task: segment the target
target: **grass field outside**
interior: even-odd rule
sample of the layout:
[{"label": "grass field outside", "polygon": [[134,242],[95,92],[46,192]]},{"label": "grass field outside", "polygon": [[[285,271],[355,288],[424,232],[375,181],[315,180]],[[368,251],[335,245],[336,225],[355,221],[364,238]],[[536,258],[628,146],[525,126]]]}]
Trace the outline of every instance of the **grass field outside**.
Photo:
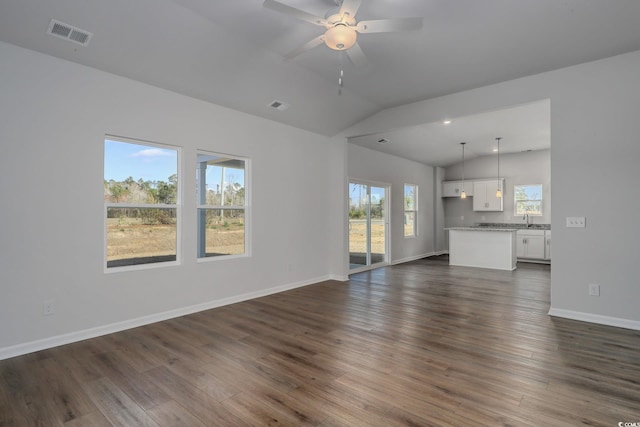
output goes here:
[{"label": "grass field outside", "polygon": [[[177,230],[175,224],[145,224],[140,218],[107,218],[107,262],[131,259],[147,259],[152,260],[156,257],[176,256],[177,252]],[[210,225],[206,231],[206,248],[207,256],[244,253],[244,225],[242,221],[231,221],[218,225]]]}]

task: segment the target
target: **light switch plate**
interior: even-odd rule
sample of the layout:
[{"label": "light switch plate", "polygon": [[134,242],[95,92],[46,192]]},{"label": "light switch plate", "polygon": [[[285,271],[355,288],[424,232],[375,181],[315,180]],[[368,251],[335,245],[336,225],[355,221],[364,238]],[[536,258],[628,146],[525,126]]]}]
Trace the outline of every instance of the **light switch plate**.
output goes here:
[{"label": "light switch plate", "polygon": [[566,227],[577,228],[585,228],[586,224],[586,218],[584,217],[567,217],[566,220]]}]

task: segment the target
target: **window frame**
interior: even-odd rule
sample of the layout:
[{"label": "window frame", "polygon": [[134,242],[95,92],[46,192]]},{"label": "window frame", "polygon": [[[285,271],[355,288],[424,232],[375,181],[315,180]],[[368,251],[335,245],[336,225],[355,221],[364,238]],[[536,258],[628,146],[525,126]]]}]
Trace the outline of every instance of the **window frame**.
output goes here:
[{"label": "window frame", "polygon": [[[514,198],[514,216],[522,216],[526,215],[533,216],[543,216],[544,200],[544,185],[540,183],[541,184],[514,184],[513,190]],[[517,187],[540,187],[540,199],[531,199],[517,200]],[[533,214],[525,212],[518,212],[518,206],[519,202],[540,202],[540,214]]]},{"label": "window frame", "polygon": [[[107,141],[171,150],[176,151],[176,173],[177,179],[175,204],[124,203],[116,203],[104,201],[103,214],[103,268],[105,274],[152,269],[181,265],[182,261],[182,192],[182,147],[126,137],[117,136],[106,134],[103,139],[103,161],[102,180],[104,186],[105,162],[105,146]],[[175,260],[109,267],[107,258],[108,254],[108,210],[112,208],[167,209],[175,209],[176,213],[176,239],[175,243],[176,253],[176,258]]]},{"label": "window frame", "polygon": [[[238,258],[244,258],[251,257],[251,211],[250,207],[251,193],[251,159],[243,156],[223,153],[199,148],[196,152],[196,207],[195,211],[196,217],[196,260],[198,263],[203,262],[210,262],[221,261]],[[234,160],[244,161],[244,205],[215,205],[201,204],[199,199],[200,187],[200,172],[198,157],[202,155],[222,157]],[[244,210],[244,253],[240,254],[226,254],[214,256],[199,256],[200,234],[200,214],[201,210]]]},{"label": "window frame", "polygon": [[[404,217],[403,226],[403,238],[414,238],[418,237],[418,199],[418,195],[419,187],[417,184],[413,184],[405,183],[403,187],[403,219]],[[407,187],[413,187],[413,209],[408,209],[406,205]],[[407,234],[407,213],[413,213],[413,234]]]}]

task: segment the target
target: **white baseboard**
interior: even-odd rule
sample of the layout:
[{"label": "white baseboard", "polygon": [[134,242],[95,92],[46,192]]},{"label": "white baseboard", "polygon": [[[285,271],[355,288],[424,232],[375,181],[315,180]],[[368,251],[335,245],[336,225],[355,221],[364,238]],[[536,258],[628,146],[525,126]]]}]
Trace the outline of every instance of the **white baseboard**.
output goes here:
[{"label": "white baseboard", "polygon": [[347,276],[334,275],[330,275],[329,278],[331,280],[341,281],[345,282],[349,280],[349,277]]},{"label": "white baseboard", "polygon": [[636,330],[640,330],[640,321],[612,317],[582,312],[580,312],[562,309],[551,308],[548,313],[551,316],[559,317],[592,323],[629,329]]},{"label": "white baseboard", "polygon": [[447,251],[438,251],[436,252],[431,252],[423,254],[407,257],[395,260],[391,262],[391,265],[395,265],[408,262],[413,261],[424,258],[429,257],[441,255],[447,253]]},{"label": "white baseboard", "polygon": [[92,338],[174,318],[187,315],[206,310],[257,298],[317,283],[331,279],[330,275],[317,278],[283,285],[208,302],[149,315],[137,318],[55,336],[2,348],[0,348],[0,360],[6,359],[38,351]]}]

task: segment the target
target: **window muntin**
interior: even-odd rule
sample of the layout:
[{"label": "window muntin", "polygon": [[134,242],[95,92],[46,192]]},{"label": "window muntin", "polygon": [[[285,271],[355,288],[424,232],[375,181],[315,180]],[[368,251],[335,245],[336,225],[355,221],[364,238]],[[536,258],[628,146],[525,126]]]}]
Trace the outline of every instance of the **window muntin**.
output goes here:
[{"label": "window muntin", "polygon": [[515,215],[520,216],[518,215],[542,216],[542,201],[543,197],[542,192],[543,189],[542,184],[536,184],[532,185],[514,185],[514,207]]},{"label": "window muntin", "polygon": [[404,187],[404,237],[413,237],[417,236],[417,205],[418,189],[417,185],[405,184]]},{"label": "window muntin", "polygon": [[123,267],[135,267],[159,263],[174,262],[178,260],[178,202],[179,198],[178,167],[179,149],[145,142],[106,138],[104,142],[104,192],[105,214],[105,270]]},{"label": "window muntin", "polygon": [[237,157],[203,152],[197,155],[197,196],[198,258],[202,259],[222,256],[243,255],[247,254],[246,212],[247,202],[246,172],[248,160]]}]

